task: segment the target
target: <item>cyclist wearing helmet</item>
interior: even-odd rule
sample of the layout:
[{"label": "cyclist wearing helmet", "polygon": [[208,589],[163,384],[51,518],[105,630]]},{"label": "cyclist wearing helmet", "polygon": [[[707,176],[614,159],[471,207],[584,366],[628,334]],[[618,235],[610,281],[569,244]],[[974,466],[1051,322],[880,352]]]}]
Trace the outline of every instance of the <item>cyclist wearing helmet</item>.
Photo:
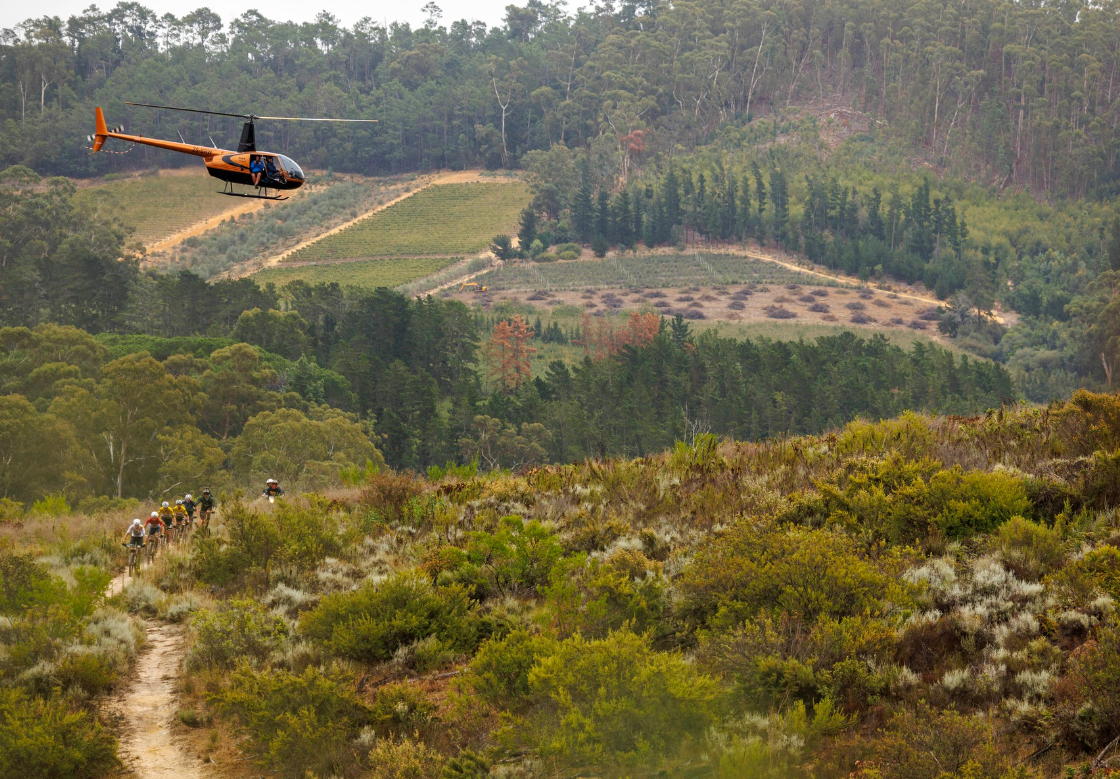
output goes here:
[{"label": "cyclist wearing helmet", "polygon": [[173,516],[175,524],[178,527],[184,526],[187,520],[187,513],[182,500],[176,500],[175,506],[173,508]]},{"label": "cyclist wearing helmet", "polygon": [[128,540],[127,546],[131,546],[142,547],[144,542],[144,529],[140,519],[136,518],[128,528],[125,534]]},{"label": "cyclist wearing helmet", "polygon": [[268,479],[266,482],[266,486],[264,492],[262,493],[263,497],[270,498],[275,498],[284,495],[284,492],[275,479]]},{"label": "cyclist wearing helmet", "polygon": [[150,516],[144,524],[149,536],[159,535],[164,528],[164,523],[160,518],[158,512],[153,511]]},{"label": "cyclist wearing helmet", "polygon": [[187,516],[187,521],[188,525],[193,525],[195,511],[198,504],[193,499],[192,494],[186,494],[183,503],[183,508],[185,509]]},{"label": "cyclist wearing helmet", "polygon": [[159,518],[164,522],[165,526],[170,526],[174,516],[173,512],[168,502],[164,501],[161,505],[161,507],[158,512]]}]

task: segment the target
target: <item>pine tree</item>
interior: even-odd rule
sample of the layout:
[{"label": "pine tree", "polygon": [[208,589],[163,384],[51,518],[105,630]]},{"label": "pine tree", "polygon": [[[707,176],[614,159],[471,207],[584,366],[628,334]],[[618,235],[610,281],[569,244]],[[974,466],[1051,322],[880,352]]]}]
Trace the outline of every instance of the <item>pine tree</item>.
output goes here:
[{"label": "pine tree", "polygon": [[630,194],[627,189],[623,189],[616,198],[616,204],[613,210],[614,236],[617,244],[626,248],[633,248],[635,241],[634,237]]},{"label": "pine tree", "polygon": [[774,227],[774,235],[777,242],[783,247],[787,246],[789,242],[788,225],[789,221],[788,190],[786,179],[780,168],[776,168],[771,172],[770,179],[771,200],[772,204]]},{"label": "pine tree", "polygon": [[601,237],[608,245],[612,242],[612,219],[609,199],[609,195],[605,189],[600,189],[597,198],[597,204],[595,212],[595,217],[593,241]]},{"label": "pine tree", "polygon": [[753,217],[751,207],[751,200],[749,180],[745,174],[741,181],[737,225],[738,233],[741,239],[745,240],[753,234]]},{"label": "pine tree", "polygon": [[594,235],[594,212],[589,162],[586,155],[579,159],[580,181],[571,205],[572,219],[576,240],[581,243],[590,243]]},{"label": "pine tree", "polygon": [[632,244],[636,244],[638,240],[642,239],[644,235],[644,225],[645,199],[642,193],[636,191],[631,198],[632,207],[631,224],[631,228]]},{"label": "pine tree", "polygon": [[681,200],[680,183],[674,168],[670,166],[662,186],[662,199],[664,206],[664,215],[663,226],[665,238],[658,242],[666,243],[672,227],[681,223]]},{"label": "pine tree", "polygon": [[877,188],[873,188],[867,203],[867,225],[868,231],[872,236],[881,241],[885,238],[884,224],[881,212],[881,204],[882,198],[881,193]]},{"label": "pine tree", "polygon": [[538,219],[535,211],[530,207],[522,210],[520,217],[520,225],[518,233],[519,246],[522,254],[527,256],[533,242],[537,239],[538,231]]}]

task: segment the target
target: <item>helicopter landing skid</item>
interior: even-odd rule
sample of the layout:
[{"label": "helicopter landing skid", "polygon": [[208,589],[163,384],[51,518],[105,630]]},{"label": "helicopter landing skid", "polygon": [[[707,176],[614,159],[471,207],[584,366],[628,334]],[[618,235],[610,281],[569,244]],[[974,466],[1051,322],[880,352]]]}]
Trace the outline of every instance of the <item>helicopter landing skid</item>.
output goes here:
[{"label": "helicopter landing skid", "polygon": [[[289,199],[288,196],[276,195],[242,193],[234,192],[232,183],[227,183],[225,187],[219,194],[230,196],[254,199],[264,199],[268,200],[281,201]],[[267,193],[268,188],[264,187],[260,187],[257,191]]]}]

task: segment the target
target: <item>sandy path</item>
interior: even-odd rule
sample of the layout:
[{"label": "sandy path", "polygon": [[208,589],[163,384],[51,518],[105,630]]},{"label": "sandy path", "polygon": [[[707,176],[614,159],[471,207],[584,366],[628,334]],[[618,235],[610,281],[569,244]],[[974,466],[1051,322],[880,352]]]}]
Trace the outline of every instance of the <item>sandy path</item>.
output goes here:
[{"label": "sandy path", "polygon": [[261,264],[254,263],[253,267],[239,269],[229,274],[230,278],[243,278],[264,269],[277,266],[286,258],[292,254],[330,236],[349,228],[367,218],[396,204],[430,186],[439,184],[468,183],[483,180],[479,170],[470,170],[442,173],[420,177],[414,182],[417,185],[398,196],[371,209],[346,222],[310,238],[283,252],[268,258]]},{"label": "sandy path", "polygon": [[[190,753],[174,731],[178,713],[177,682],[180,674],[183,655],[183,639],[180,627],[162,622],[146,621],[146,643],[137,660],[129,685],[108,701],[106,710],[115,726],[119,740],[119,754],[125,766],[125,775],[134,779],[195,779],[217,776],[209,766]],[[123,591],[130,579],[125,571],[112,579],[106,592],[110,597]]]},{"label": "sandy path", "polygon": [[202,234],[217,227],[223,222],[232,217],[238,217],[262,209],[266,200],[253,200],[222,212],[208,219],[196,223],[178,232],[145,246],[146,251],[150,254],[163,251],[177,245],[188,238]]},{"label": "sandy path", "polygon": [[139,658],[131,683],[125,691],[110,702],[108,709],[119,723],[120,755],[131,776],[141,779],[192,779],[214,775],[207,766],[187,751],[185,747],[175,736],[173,726],[177,719],[178,697],[176,686],[182,660],[183,639],[179,628],[166,623],[148,622],[146,631],[147,643]]}]

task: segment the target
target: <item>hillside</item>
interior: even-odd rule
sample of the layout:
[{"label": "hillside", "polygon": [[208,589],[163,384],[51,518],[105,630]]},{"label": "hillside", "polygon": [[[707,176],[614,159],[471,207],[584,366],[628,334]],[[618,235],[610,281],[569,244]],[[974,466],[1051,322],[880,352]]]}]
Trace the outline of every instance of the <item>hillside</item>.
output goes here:
[{"label": "hillside", "polygon": [[[118,754],[142,776],[172,759],[182,776],[239,777],[245,765],[266,776],[419,779],[521,775],[788,777],[895,779],[1035,777],[1114,771],[1120,694],[1115,455],[1120,443],[1120,410],[1113,396],[1080,392],[1068,403],[967,418],[910,414],[877,423],[857,422],[822,435],[746,444],[705,434],[638,460],[598,459],[513,473],[481,472],[473,465],[429,469],[426,476],[346,469],[317,494],[289,494],[274,505],[222,490],[211,535],[178,542],[132,580],[109,581],[123,561],[117,537],[137,507],[89,502],[78,516],[58,500],[17,521],[0,522],[3,635],[0,777],[15,777],[29,761],[53,770],[63,755],[82,776],[104,777]],[[122,697],[110,726],[98,724],[92,704],[111,692]],[[45,624],[68,640],[35,641]],[[175,716],[147,720],[140,704]]]},{"label": "hillside", "polygon": [[214,197],[221,187],[199,166],[185,169],[162,170],[148,175],[120,177],[113,180],[84,182],[74,197],[79,206],[107,210],[133,231],[130,237],[150,250],[157,250],[172,242],[215,226],[224,219],[250,212],[260,207],[261,203],[247,203],[229,198]]}]

